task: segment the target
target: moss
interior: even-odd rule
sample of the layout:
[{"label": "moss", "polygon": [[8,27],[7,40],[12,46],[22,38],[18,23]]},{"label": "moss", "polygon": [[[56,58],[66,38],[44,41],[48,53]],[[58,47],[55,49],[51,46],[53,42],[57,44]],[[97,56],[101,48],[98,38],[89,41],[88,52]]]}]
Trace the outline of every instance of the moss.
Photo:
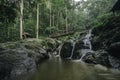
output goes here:
[{"label": "moss", "polygon": [[95,37],[93,39],[93,47],[97,49],[103,48],[107,49],[106,48],[110,46],[111,43],[120,41],[120,16],[114,16],[113,18],[113,16],[109,18],[103,23],[105,24],[101,25],[100,25],[96,27],[93,29],[93,33]]},{"label": "moss", "polygon": [[17,52],[13,50],[6,50],[3,52],[0,53],[4,53],[0,55],[0,62],[4,63],[13,64],[16,62],[18,62],[19,58],[22,58],[20,57],[19,56],[18,52]]},{"label": "moss", "polygon": [[[19,40],[21,41],[13,42],[1,43],[0,45],[0,49],[11,49],[22,48],[26,49],[31,50],[37,53],[42,53],[40,51],[44,52],[44,50],[48,51],[52,51],[56,50],[56,49],[61,43],[61,41],[56,39],[48,38],[43,39],[45,40],[38,39],[40,40],[33,39]],[[28,54],[28,56],[33,56],[33,54]]]}]

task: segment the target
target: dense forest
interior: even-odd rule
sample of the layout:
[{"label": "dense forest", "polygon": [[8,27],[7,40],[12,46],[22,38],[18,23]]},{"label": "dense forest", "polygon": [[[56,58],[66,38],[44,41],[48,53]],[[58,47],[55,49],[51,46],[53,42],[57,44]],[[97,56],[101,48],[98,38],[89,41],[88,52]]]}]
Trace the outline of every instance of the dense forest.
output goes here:
[{"label": "dense forest", "polygon": [[119,80],[120,76],[120,18],[120,0],[0,0],[0,80]]},{"label": "dense forest", "polygon": [[103,23],[103,19],[105,19],[111,15],[110,9],[111,9],[116,1],[116,0],[103,1],[101,0],[93,0],[83,1],[85,0],[77,1],[77,2],[73,0],[24,0],[1,0],[0,3],[0,24],[2,32],[1,30],[0,33],[0,42],[15,41],[25,38],[26,34],[29,37],[33,38],[48,37],[51,35],[56,34],[60,34],[64,32],[69,32],[72,30],[78,31],[82,29],[86,29],[88,27],[95,27],[96,25],[100,25]]}]

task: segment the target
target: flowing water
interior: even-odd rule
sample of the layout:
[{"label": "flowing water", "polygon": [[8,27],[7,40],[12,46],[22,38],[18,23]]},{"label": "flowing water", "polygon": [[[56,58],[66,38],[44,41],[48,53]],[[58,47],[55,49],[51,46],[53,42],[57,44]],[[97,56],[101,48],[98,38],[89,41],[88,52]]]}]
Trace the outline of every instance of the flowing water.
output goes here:
[{"label": "flowing water", "polygon": [[63,44],[61,44],[58,48],[58,55],[57,53],[56,57],[60,57],[60,55]]},{"label": "flowing water", "polygon": [[62,60],[58,59],[58,56],[57,58],[53,58],[44,62],[39,65],[38,70],[35,74],[28,79],[26,80],[120,80],[120,72],[118,71],[112,70],[111,68],[111,70],[99,65],[95,66],[96,65],[85,64],[87,63],[71,60]]},{"label": "flowing water", "polygon": [[[120,80],[120,71],[112,69],[109,69],[103,66],[99,65],[85,64],[87,63],[82,62],[83,57],[87,54],[90,53],[92,53],[91,39],[91,30],[89,30],[85,37],[83,41],[84,43],[85,48],[81,49],[80,54],[81,52],[82,57],[78,60],[61,60],[60,55],[61,49],[63,45],[59,46],[59,49],[58,56],[54,56],[50,59],[42,63],[38,66],[38,68],[37,72],[28,79],[25,80]],[[73,47],[70,58],[72,59],[73,54],[75,46],[75,43],[73,43]]]},{"label": "flowing water", "polygon": [[91,35],[92,30],[90,29],[86,35],[83,41],[84,42],[84,46],[90,48],[88,49],[92,50],[91,39],[91,37],[92,33]]},{"label": "flowing water", "polygon": [[75,44],[77,43],[73,42],[72,44],[73,48],[72,47],[71,57],[70,55],[69,59],[72,59],[75,47]]},{"label": "flowing water", "polygon": [[93,52],[91,42],[92,30],[90,29],[86,35],[83,40],[84,46],[86,48],[82,49],[81,50],[80,52],[82,55],[80,59],[81,62],[83,58],[83,57],[87,55],[85,54],[92,53]]}]

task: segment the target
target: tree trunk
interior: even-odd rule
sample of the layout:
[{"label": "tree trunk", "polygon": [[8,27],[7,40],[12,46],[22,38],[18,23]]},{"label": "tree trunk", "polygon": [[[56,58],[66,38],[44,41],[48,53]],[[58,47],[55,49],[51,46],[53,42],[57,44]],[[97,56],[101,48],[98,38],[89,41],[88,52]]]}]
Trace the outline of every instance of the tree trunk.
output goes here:
[{"label": "tree trunk", "polygon": [[23,35],[22,37],[23,31],[23,9],[24,5],[23,4],[23,0],[20,0],[20,39],[23,39]]},{"label": "tree trunk", "polygon": [[36,30],[36,39],[38,39],[39,35],[39,4],[37,4],[37,17]]},{"label": "tree trunk", "polygon": [[[54,15],[53,13],[52,19],[52,23],[53,25],[52,26],[54,27]],[[57,32],[55,31],[54,29],[53,33]]]},{"label": "tree trunk", "polygon": [[56,25],[57,27],[58,33],[60,33],[59,30],[59,12],[58,10],[57,15]]},{"label": "tree trunk", "polygon": [[67,6],[66,8],[66,34],[68,31],[68,19],[67,14],[68,16],[67,11]]},{"label": "tree trunk", "polygon": [[[50,1],[50,28],[52,25],[51,14],[51,9],[52,11],[51,6],[52,8],[51,1],[51,0]],[[50,34],[51,32],[51,27],[50,29]]]},{"label": "tree trunk", "polygon": [[53,27],[54,25],[54,17],[55,19],[54,15],[54,13],[52,19],[53,17]]}]

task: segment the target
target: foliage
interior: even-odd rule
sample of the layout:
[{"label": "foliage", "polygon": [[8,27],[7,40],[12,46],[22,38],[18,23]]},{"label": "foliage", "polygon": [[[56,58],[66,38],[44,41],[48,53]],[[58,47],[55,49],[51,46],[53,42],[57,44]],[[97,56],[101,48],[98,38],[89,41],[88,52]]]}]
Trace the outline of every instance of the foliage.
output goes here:
[{"label": "foliage", "polygon": [[[109,12],[116,0],[108,0],[110,1],[104,0],[86,0],[88,1],[82,0],[78,2],[74,2],[74,0],[23,0],[24,2],[23,28],[24,30],[22,31],[29,33],[33,39],[36,35],[36,26],[37,18],[37,4],[39,4],[40,13],[39,14],[39,19],[40,17],[39,24],[39,38],[42,36],[48,36],[52,34],[60,34],[67,31],[66,29],[68,28],[68,31],[75,29],[76,31],[80,31],[85,29],[88,27],[96,27],[96,25],[103,25],[105,20],[106,22],[111,15]],[[19,40],[19,32],[20,32],[19,28],[20,20],[19,22],[20,14],[20,4],[19,6],[20,1],[18,0],[1,0],[0,3],[0,42],[12,41]]]},{"label": "foliage", "polygon": [[120,40],[120,34],[119,36],[120,32],[120,26],[119,28],[120,24],[120,16],[108,16],[110,17],[106,19],[103,24],[99,25],[94,28],[93,29],[93,33],[95,37],[93,39],[93,45],[95,49],[101,48],[105,48],[105,49],[109,47],[112,43],[119,42]]}]

